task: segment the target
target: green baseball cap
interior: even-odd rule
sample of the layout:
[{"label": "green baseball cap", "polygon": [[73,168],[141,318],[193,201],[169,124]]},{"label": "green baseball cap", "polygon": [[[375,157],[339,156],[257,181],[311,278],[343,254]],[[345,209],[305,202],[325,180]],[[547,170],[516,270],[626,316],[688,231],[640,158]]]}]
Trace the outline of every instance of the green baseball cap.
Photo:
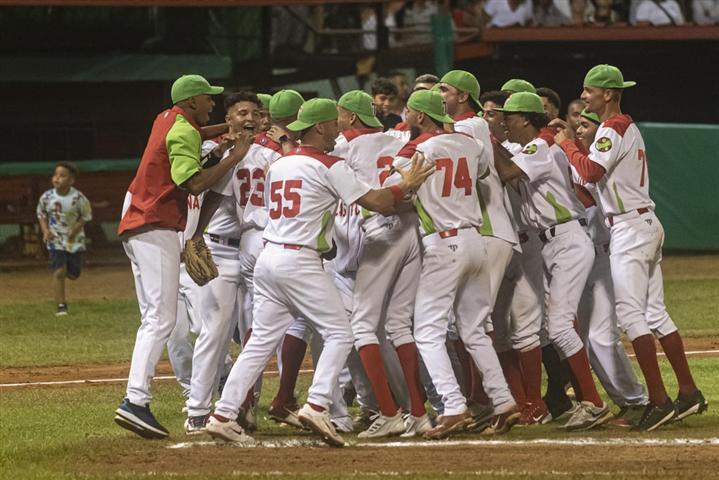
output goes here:
[{"label": "green baseball cap", "polygon": [[446,74],[441,78],[440,83],[445,83],[455,88],[460,91],[468,93],[474,102],[478,105],[480,109],[482,108],[479,100],[480,94],[480,86],[478,81],[474,75],[469,72],[461,70],[452,70]]},{"label": "green baseball cap", "polygon": [[296,115],[298,111],[305,101],[301,94],[294,90],[286,89],[288,90],[281,90],[273,95],[269,103],[269,108],[270,114],[273,119],[280,119],[290,117]]},{"label": "green baseball cap", "polygon": [[502,91],[508,92],[511,94],[521,92],[525,92],[536,93],[536,88],[529,82],[525,80],[521,79],[511,79],[505,83],[501,88]]},{"label": "green baseball cap", "polygon": [[269,109],[270,102],[272,97],[272,95],[263,93],[258,93],[257,96],[262,104],[263,108],[265,109]]},{"label": "green baseball cap", "polygon": [[541,98],[536,93],[526,92],[518,92],[510,95],[504,104],[503,108],[496,108],[493,110],[509,113],[545,113]]},{"label": "green baseball cap", "polygon": [[338,106],[356,114],[365,125],[376,128],[381,128],[382,124],[377,118],[375,114],[372,98],[368,93],[360,90],[352,90],[341,96],[337,104]]},{"label": "green baseball cap", "polygon": [[611,89],[622,89],[632,87],[636,85],[636,81],[624,81],[623,74],[617,67],[606,64],[601,64],[593,67],[586,75],[584,81],[584,85],[595,87]]},{"label": "green baseball cap", "polygon": [[174,82],[171,88],[171,98],[174,105],[181,101],[199,95],[214,95],[222,93],[224,91],[224,87],[210,85],[208,81],[202,76],[192,74],[194,75],[183,75]]},{"label": "green baseball cap", "polygon": [[417,111],[422,112],[428,115],[432,118],[443,123],[453,124],[454,120],[446,114],[446,106],[440,93],[432,90],[421,90],[412,93],[407,102],[407,106]]},{"label": "green baseball cap", "polygon": [[290,131],[301,131],[311,127],[319,123],[336,120],[338,116],[336,101],[322,98],[315,98],[306,102],[299,108],[297,120],[286,126]]},{"label": "green baseball cap", "polygon": [[598,125],[601,124],[601,120],[597,114],[593,112],[589,112],[588,110],[584,109],[579,115],[589,120]]}]

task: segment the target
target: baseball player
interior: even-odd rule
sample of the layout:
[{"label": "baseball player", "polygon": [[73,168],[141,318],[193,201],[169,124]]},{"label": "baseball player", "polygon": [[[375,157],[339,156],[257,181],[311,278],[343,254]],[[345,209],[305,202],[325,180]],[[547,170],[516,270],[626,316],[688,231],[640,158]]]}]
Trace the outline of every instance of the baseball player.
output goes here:
[{"label": "baseball player", "polygon": [[358,181],[344,160],[324,153],[333,149],[338,132],[336,103],[330,100],[314,98],[303,105],[296,121],[288,125],[289,130],[297,132],[303,144],[270,166],[266,179],[265,199],[268,206],[268,222],[263,235],[266,244],[257,261],[254,274],[253,334],[234,365],[219,401],[207,425],[207,432],[214,437],[228,441],[247,442],[249,438],[235,420],[243,400],[297,314],[312,322],[323,337],[324,348],[316,367],[307,402],[300,410],[298,416],[301,422],[332,446],[343,446],[344,442],[331,423],[328,410],[339,375],[352,345],[352,334],[348,319],[336,288],[322,268],[320,253],[330,250],[334,214],[338,199],[349,205],[356,202],[368,210],[391,213],[410,191],[420,186],[432,169],[424,166],[415,158],[410,169],[403,173],[401,184],[379,190],[373,190]]},{"label": "baseball player", "polygon": [[[707,402],[696,386],[688,365],[681,337],[664,304],[663,297],[663,280],[660,266],[664,233],[661,223],[654,212],[654,204],[649,195],[649,186],[647,156],[643,140],[637,127],[629,116],[621,112],[621,98],[625,89],[634,86],[635,82],[625,81],[620,70],[612,65],[596,65],[586,74],[581,97],[588,111],[596,113],[602,121],[588,155],[579,157],[572,155],[573,132],[564,127],[554,139],[570,153],[572,164],[584,180],[597,185],[599,200],[610,230],[610,265],[616,303],[616,313],[621,326],[631,341],[647,385],[649,403],[635,429],[651,431],[674,419],[681,419],[692,414],[701,413],[707,409]],[[656,357],[655,336],[658,338],[673,369],[679,385],[679,395],[674,403],[667,394]]]},{"label": "baseball player", "polygon": [[82,255],[85,250],[84,224],[92,219],[92,212],[89,200],[78,190],[73,187],[78,171],[76,166],[68,162],[61,162],[56,165],[52,179],[53,188],[43,193],[39,200],[36,210],[44,241],[49,250],[50,266],[53,270],[53,286],[57,307],[56,316],[64,316],[68,313],[65,295],[65,277],[74,280],[81,275]]},{"label": "baseball player", "polygon": [[536,93],[536,88],[529,82],[525,80],[521,79],[511,79],[505,82],[501,88],[501,91],[506,93],[511,94],[519,92],[525,92]]},{"label": "baseball player", "polygon": [[257,95],[262,104],[262,108],[260,110],[260,118],[258,128],[259,132],[266,132],[270,129],[272,125],[272,121],[271,116],[269,110],[270,102],[273,95],[262,93],[258,93]]},{"label": "baseball player", "polygon": [[479,178],[487,174],[491,157],[488,149],[466,134],[446,133],[443,126],[455,122],[445,114],[445,106],[440,93],[425,90],[412,93],[408,103],[407,121],[415,137],[398,153],[394,167],[404,167],[411,157],[421,154],[427,163],[435,166],[437,170],[418,191],[415,203],[424,250],[421,274],[414,307],[415,317],[414,335],[417,346],[438,393],[442,396],[445,409],[436,426],[424,434],[425,438],[438,439],[465,428],[471,421],[471,416],[453,371],[445,344],[449,322],[449,311],[453,311],[458,334],[482,374],[484,387],[495,409],[495,415],[487,433],[505,433],[519,416],[519,411],[504,379],[496,354],[483,327],[491,312],[486,248],[479,230],[482,224],[482,214],[475,187]]},{"label": "baseball player", "polygon": [[520,92],[511,95],[501,109],[509,139],[524,146],[522,153],[512,156],[495,142],[495,158],[497,169],[502,179],[521,194],[526,218],[540,231],[539,236],[543,243],[542,254],[545,272],[548,281],[546,317],[549,338],[568,363],[579,387],[580,408],[573,414],[564,426],[567,430],[580,430],[592,428],[608,421],[612,415],[608,407],[599,396],[593,381],[585,348],[574,327],[574,320],[581,295],[594,259],[594,250],[585,228],[584,209],[574,193],[568,161],[561,149],[554,144],[552,131],[546,128],[548,121],[540,98],[534,93]]},{"label": "baseball player", "polygon": [[[227,174],[225,179],[213,186],[212,191],[223,195],[207,227],[205,237],[214,261],[218,266],[219,277],[200,289],[200,302],[202,310],[202,325],[194,350],[190,396],[187,403],[188,417],[185,423],[186,433],[190,435],[203,433],[211,407],[212,394],[217,387],[231,337],[236,325],[239,311],[240,263],[239,254],[242,214],[237,212],[237,205],[243,201],[236,198],[244,193],[243,187],[246,175],[242,175],[246,166],[243,161]],[[230,135],[244,132],[253,138],[259,117],[260,101],[253,92],[242,91],[226,96],[224,103]],[[205,226],[201,221],[203,213],[202,209],[195,232],[205,232]],[[209,150],[216,148],[220,145],[213,141],[206,141],[205,148]],[[226,150],[223,155],[229,156],[232,151]],[[247,151],[247,157],[254,146]]]},{"label": "baseball player", "polygon": [[[580,332],[589,354],[590,365],[609,396],[620,408],[619,414],[611,421],[612,425],[630,427],[633,418],[639,418],[647,403],[646,395],[643,387],[637,378],[621,341],[621,334],[618,330],[609,259],[609,231],[605,223],[605,217],[597,205],[596,187],[584,181],[572,166],[575,190],[578,197],[585,207],[588,222],[587,229],[595,247],[595,261],[579,305],[578,314]],[[595,113],[582,111],[576,133],[577,144],[582,154],[586,155],[595,138],[596,132],[601,122]]]},{"label": "baseball player", "polygon": [[[375,215],[363,210],[358,224],[364,233],[361,244],[357,246],[359,264],[356,271],[351,322],[356,347],[378,404],[379,414],[370,427],[359,434],[359,438],[376,438],[407,433],[412,435],[424,433],[432,427],[424,406],[426,398],[419,376],[419,358],[412,334],[412,314],[421,265],[416,213],[410,212],[388,217]],[[373,113],[372,98],[364,92],[356,90],[345,93],[338,102],[338,121],[343,140],[336,147],[334,153],[343,158],[361,181],[374,188],[379,188],[388,176],[396,154],[403,146],[402,141],[383,134],[382,125]],[[381,325],[397,353],[410,396],[410,414],[405,421],[394,399],[389,386],[377,332]]]},{"label": "baseball player", "polygon": [[231,138],[228,142],[235,144],[233,152],[213,167],[202,169],[200,163],[201,136],[198,129],[207,123],[214,104],[212,96],[223,91],[223,87],[213,87],[200,75],[185,75],[174,81],[171,92],[173,107],[159,114],[155,122],[137,173],[126,195],[118,233],[131,263],[142,317],[133,352],[126,397],[116,411],[115,423],[146,438],[166,438],[169,432],[156,419],[150,410],[150,383],[162,352],[176,322],[181,247],[177,233],[185,228],[187,193],[197,195],[207,190],[239,162],[249,146],[240,139]]}]

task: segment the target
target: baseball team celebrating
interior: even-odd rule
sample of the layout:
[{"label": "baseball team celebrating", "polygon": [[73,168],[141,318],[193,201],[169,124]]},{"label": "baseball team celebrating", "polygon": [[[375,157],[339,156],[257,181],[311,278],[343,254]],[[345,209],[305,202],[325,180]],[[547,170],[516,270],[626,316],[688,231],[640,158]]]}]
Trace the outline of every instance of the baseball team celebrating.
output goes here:
[{"label": "baseball team celebrating", "polygon": [[[500,90],[482,94],[475,75],[456,69],[440,78],[420,75],[404,109],[403,122],[384,132],[371,95],[359,90],[347,92],[337,102],[319,97],[306,101],[293,89],[270,95],[242,91],[225,96],[226,124],[208,126],[214,95],[224,92],[197,75],[184,75],[172,85],[172,107],[157,116],[136,175],[126,194],[119,233],[132,267],[141,314],[125,398],[116,411],[115,423],[145,438],[166,438],[169,434],[150,411],[150,383],[165,346],[186,398],[186,434],[206,434],[226,442],[252,443],[263,370],[276,353],[280,372],[279,390],[267,410],[273,420],[315,433],[329,446],[346,446],[341,433],[357,432],[360,439],[421,436],[433,440],[469,430],[490,436],[554,421],[567,431],[587,430],[606,424],[647,432],[707,409],[708,404],[692,378],[680,334],[664,306],[661,263],[664,232],[649,194],[648,158],[640,131],[620,106],[624,90],[633,86],[614,65],[597,65],[586,73],[580,99],[571,104],[567,121],[548,117],[542,91],[525,80],[511,79]],[[315,370],[304,406],[298,406],[294,388],[309,345]],[[657,360],[657,338],[676,376],[680,392],[674,401],[666,391]],[[647,388],[637,379],[621,340],[621,331],[630,339]],[[592,371],[618,410],[614,414],[598,393]],[[227,353],[233,340],[243,346],[234,364]],[[347,406],[357,400],[361,414],[353,419]],[[542,395],[542,365],[547,376],[547,391]],[[427,413],[427,401],[438,416]]]}]

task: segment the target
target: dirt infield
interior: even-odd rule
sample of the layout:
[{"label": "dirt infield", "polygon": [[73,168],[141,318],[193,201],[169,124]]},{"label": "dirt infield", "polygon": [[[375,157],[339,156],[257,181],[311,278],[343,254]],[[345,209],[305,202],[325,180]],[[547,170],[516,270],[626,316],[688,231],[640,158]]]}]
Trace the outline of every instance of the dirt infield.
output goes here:
[{"label": "dirt infield", "polygon": [[[147,443],[137,442],[129,449],[124,442],[97,448],[96,453],[80,464],[74,463],[66,467],[69,471],[92,474],[106,474],[119,471],[128,471],[140,473],[159,472],[182,474],[240,474],[305,475],[310,477],[314,475],[369,474],[393,476],[404,473],[439,475],[466,474],[503,477],[510,476],[536,476],[580,478],[610,477],[614,479],[623,478],[719,478],[719,445],[534,445],[530,444],[474,445],[455,445],[443,447],[441,441],[431,447],[396,448],[364,447],[333,449],[323,447],[277,448],[240,448],[229,446],[211,446],[180,450],[149,448]],[[466,438],[479,439],[478,435]]]}]

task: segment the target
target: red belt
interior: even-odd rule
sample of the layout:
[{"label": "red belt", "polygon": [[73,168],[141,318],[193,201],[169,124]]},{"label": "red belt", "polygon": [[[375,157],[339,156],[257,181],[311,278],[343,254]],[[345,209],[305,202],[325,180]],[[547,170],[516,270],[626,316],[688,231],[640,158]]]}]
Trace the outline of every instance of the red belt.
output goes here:
[{"label": "red belt", "polygon": [[443,239],[454,237],[458,235],[458,228],[454,228],[449,230],[438,232],[439,237]]},{"label": "red belt", "polygon": [[[636,209],[639,215],[646,213],[650,211],[649,208],[644,207]],[[614,216],[609,215],[607,218],[609,225],[612,226],[614,225]],[[625,213],[629,213],[631,212],[627,212]]]},{"label": "red belt", "polygon": [[302,245],[292,244],[282,244],[282,246],[286,249],[295,250],[299,250],[303,248],[303,246]]}]

